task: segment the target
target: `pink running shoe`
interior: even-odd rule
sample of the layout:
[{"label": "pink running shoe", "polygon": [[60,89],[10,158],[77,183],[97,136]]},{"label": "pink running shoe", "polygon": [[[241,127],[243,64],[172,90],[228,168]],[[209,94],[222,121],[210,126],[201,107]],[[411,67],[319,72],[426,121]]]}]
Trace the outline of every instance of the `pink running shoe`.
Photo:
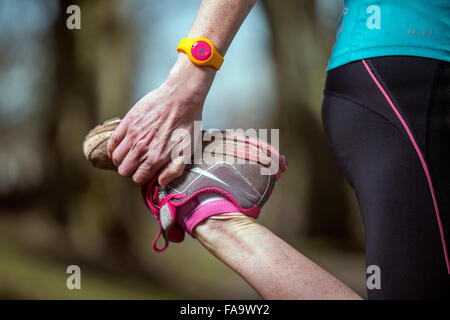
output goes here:
[{"label": "pink running shoe", "polygon": [[[259,215],[261,209],[270,196],[276,181],[287,167],[287,163],[284,157],[266,143],[258,139],[254,139],[238,133],[213,130],[202,133],[214,137],[213,142],[204,142],[202,147],[203,157],[199,164],[188,164],[182,176],[165,186],[158,185],[156,177],[141,189],[147,206],[158,222],[160,229],[153,243],[154,250],[158,252],[164,251],[170,242],[180,242],[184,240],[185,231],[192,236],[193,229],[201,222],[211,216],[224,213],[239,212],[256,219]],[[166,244],[161,248],[157,248],[157,242],[162,233]]]},{"label": "pink running shoe", "polygon": [[[157,184],[157,177],[141,189],[147,206],[158,221],[160,228],[159,232],[153,243],[153,248],[159,252],[163,251],[167,248],[169,241],[176,242],[182,242],[186,231],[191,235],[196,225],[208,217],[222,213],[239,212],[254,218],[258,217],[260,210],[269,197],[276,181],[287,167],[287,163],[284,157],[268,144],[258,139],[251,138],[239,133],[214,130],[202,131],[203,138],[209,137],[212,142],[204,142],[202,146],[202,160],[197,164],[187,165],[182,176],[163,187]],[[111,119],[91,130],[83,142],[83,151],[86,157],[95,167],[103,169],[117,170],[107,154],[106,147],[109,138],[120,123],[121,119]],[[162,233],[166,241],[163,248],[158,250],[156,243]]]}]

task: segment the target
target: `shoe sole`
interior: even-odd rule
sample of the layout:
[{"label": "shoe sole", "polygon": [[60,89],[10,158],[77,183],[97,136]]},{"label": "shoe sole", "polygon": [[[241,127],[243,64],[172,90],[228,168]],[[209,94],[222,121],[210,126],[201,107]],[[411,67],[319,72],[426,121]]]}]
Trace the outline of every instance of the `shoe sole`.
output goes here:
[{"label": "shoe sole", "polygon": [[[239,132],[234,132],[220,131],[226,140],[242,143],[246,146],[244,150],[229,149],[221,150],[222,156],[227,155],[251,161],[257,162],[264,166],[270,166],[271,161],[277,161],[279,165],[279,170],[275,175],[277,179],[281,173],[285,171],[287,167],[287,162],[284,156],[275,149],[265,142],[257,138],[251,138]],[[97,126],[88,133],[83,142],[83,152],[86,158],[95,168],[110,170],[118,170],[107,154],[107,144],[109,139],[122,120],[118,118],[114,118],[106,121],[102,124]],[[209,136],[214,136],[214,130],[207,130],[202,133],[208,132]],[[208,141],[204,146],[209,143]]]}]

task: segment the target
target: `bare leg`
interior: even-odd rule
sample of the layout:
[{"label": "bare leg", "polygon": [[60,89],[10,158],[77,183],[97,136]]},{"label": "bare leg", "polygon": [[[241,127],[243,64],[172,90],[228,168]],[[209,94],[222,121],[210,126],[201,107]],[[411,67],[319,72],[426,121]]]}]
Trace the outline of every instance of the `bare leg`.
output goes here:
[{"label": "bare leg", "polygon": [[194,234],[203,246],[215,256],[235,271],[247,282],[265,299],[361,299],[358,295],[340,281],[300,253],[263,226],[257,223],[252,219],[240,213],[230,213],[211,217],[196,227]]}]

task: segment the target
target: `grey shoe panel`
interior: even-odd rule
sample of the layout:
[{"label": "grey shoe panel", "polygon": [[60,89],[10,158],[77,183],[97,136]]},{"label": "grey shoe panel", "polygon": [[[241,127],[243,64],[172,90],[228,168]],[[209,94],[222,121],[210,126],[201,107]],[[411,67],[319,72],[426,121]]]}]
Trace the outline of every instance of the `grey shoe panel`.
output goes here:
[{"label": "grey shoe panel", "polygon": [[273,176],[264,176],[260,175],[260,165],[256,164],[235,164],[223,161],[219,161],[211,165],[201,164],[203,165],[188,165],[185,170],[184,174],[179,178],[175,180],[167,186],[171,189],[168,193],[185,193],[188,197],[198,190],[212,187],[220,189],[230,194],[242,207],[247,209],[255,205],[261,206],[269,191],[273,186],[275,180]]}]

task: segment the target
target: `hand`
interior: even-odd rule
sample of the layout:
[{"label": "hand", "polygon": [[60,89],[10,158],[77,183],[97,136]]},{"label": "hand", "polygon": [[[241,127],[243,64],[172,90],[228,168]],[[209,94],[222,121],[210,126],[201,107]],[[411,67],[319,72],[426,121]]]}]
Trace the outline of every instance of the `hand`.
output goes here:
[{"label": "hand", "polygon": [[131,177],[136,184],[143,185],[161,170],[158,180],[161,185],[165,185],[182,174],[185,165],[181,158],[171,159],[172,150],[178,147],[181,139],[173,139],[172,135],[176,129],[184,129],[193,136],[194,120],[200,120],[204,101],[214,78],[215,72],[212,68],[199,68],[192,64],[184,54],[180,55],[167,80],[158,88],[150,92],[132,107],[113,134],[108,143],[108,154],[118,168],[118,173],[123,176]]}]

